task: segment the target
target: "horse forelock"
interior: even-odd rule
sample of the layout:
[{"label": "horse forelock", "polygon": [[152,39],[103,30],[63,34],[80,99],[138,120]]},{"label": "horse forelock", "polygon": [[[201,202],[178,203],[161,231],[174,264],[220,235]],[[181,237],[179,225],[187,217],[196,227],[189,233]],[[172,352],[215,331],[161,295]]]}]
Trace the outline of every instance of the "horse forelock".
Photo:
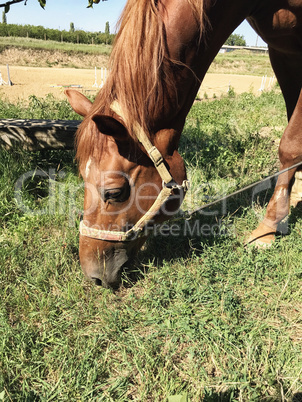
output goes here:
[{"label": "horse forelock", "polygon": [[[95,100],[90,116],[95,112],[106,114],[110,113],[110,104],[117,99],[123,111],[124,124],[132,138],[137,141],[136,137],[131,128],[136,123],[140,124],[151,139],[155,128],[154,116],[158,110],[168,103],[175,109],[178,97],[171,95],[176,93],[175,82],[173,71],[173,66],[178,63],[170,59],[166,41],[163,13],[165,9],[164,0],[128,0],[118,24],[119,28],[110,59],[110,74]],[[105,139],[101,138],[95,127],[91,127],[91,120],[88,115],[82,123],[77,135],[77,157],[80,162],[86,164],[90,155],[96,151],[102,153],[105,148]],[[195,17],[198,21],[202,30],[204,17],[203,8],[204,0],[186,0],[192,8]]]},{"label": "horse forelock", "polygon": [[97,126],[91,118],[87,117],[82,121],[79,127],[76,136],[76,159],[78,162],[80,171],[84,171],[87,163],[90,158],[93,157],[98,161],[100,160],[106,147],[107,141],[107,136],[99,132]]}]

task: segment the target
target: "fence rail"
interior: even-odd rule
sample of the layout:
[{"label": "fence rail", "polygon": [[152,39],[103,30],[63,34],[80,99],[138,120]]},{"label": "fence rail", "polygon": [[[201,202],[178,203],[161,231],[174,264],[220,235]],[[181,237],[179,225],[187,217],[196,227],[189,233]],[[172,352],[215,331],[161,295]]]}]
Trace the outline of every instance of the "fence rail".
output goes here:
[{"label": "fence rail", "polygon": [[4,120],[0,120],[0,146],[9,149],[15,146],[22,146],[23,149],[33,151],[33,150],[50,149],[73,149],[75,133],[80,123],[78,120],[46,120],[28,119],[24,120],[18,119],[6,119]]}]

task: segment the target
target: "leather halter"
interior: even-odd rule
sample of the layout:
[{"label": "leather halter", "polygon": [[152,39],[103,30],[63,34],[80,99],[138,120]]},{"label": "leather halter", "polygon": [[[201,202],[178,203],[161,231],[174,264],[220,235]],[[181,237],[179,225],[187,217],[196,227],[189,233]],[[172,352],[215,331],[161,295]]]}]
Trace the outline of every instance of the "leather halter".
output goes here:
[{"label": "leather halter", "polygon": [[[137,123],[135,123],[133,130],[139,141],[143,146],[148,154],[159,174],[162,180],[162,185],[163,187],[155,201],[150,208],[138,221],[132,228],[125,232],[121,231],[109,231],[87,226],[82,220],[80,223],[80,233],[81,235],[95,239],[110,241],[122,242],[134,240],[145,235],[142,231],[148,223],[151,222],[154,217],[165,203],[173,194],[174,190],[182,190],[184,194],[188,191],[189,182],[185,179],[182,184],[178,185],[173,179],[165,165],[164,160],[160,152],[150,141],[142,127]],[[122,118],[123,118],[123,114],[117,101],[114,101],[109,108]]]}]

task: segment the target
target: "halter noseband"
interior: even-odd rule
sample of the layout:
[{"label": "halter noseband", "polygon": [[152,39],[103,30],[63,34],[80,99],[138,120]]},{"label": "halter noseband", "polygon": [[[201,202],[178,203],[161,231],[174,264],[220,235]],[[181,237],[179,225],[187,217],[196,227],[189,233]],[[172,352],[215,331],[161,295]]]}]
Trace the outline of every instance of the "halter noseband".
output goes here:
[{"label": "halter noseband", "polygon": [[[164,160],[160,152],[150,141],[142,127],[137,122],[133,128],[138,140],[143,146],[148,154],[159,174],[162,180],[163,187],[155,201],[150,208],[138,221],[132,228],[125,232],[119,231],[109,231],[87,226],[82,220],[80,223],[80,234],[84,236],[100,240],[123,242],[133,240],[143,236],[143,229],[154,217],[169,198],[173,194],[174,190],[183,190],[184,194],[187,192],[189,184],[188,180],[184,180],[182,184],[178,185],[173,179],[165,165]],[[122,118],[123,118],[123,114],[117,101],[114,101],[109,108]]]}]

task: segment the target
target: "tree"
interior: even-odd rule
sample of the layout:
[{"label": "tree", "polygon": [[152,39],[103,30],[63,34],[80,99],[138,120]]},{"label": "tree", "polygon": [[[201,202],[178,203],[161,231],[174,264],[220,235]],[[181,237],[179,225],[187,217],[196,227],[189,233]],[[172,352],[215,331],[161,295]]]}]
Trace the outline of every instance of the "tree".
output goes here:
[{"label": "tree", "polygon": [[[7,13],[10,9],[10,7],[11,5],[19,3],[24,2],[25,6],[27,4],[27,0],[10,0],[0,4],[0,8],[3,7],[5,8],[5,13]],[[38,0],[39,3],[43,10],[46,4],[46,0]]]},{"label": "tree", "polygon": [[3,11],[2,16],[2,22],[3,24],[7,24],[7,20],[5,11]]},{"label": "tree", "polygon": [[109,21],[106,22],[105,30],[105,34],[108,34],[109,36],[110,32],[110,28]]},{"label": "tree", "polygon": [[[19,3],[24,3],[24,5],[26,5],[28,0],[9,0],[2,3],[0,3],[0,8],[5,8],[5,13],[6,13],[10,10],[10,6]],[[97,4],[101,1],[108,1],[106,0],[88,0],[88,8],[92,8],[93,6],[93,4]],[[41,7],[44,9],[46,5],[46,0],[37,0]]]},{"label": "tree", "polygon": [[243,35],[233,34],[231,34],[225,43],[225,45],[234,46],[246,46],[246,42]]},{"label": "tree", "polygon": [[72,21],[70,24],[70,28],[69,32],[72,33],[76,32],[75,31],[74,23]]},{"label": "tree", "polygon": [[[100,0],[88,0],[88,7],[86,8],[92,8],[93,6],[93,4],[97,4],[100,3]],[[101,0],[104,1],[108,1],[106,0]]]}]

